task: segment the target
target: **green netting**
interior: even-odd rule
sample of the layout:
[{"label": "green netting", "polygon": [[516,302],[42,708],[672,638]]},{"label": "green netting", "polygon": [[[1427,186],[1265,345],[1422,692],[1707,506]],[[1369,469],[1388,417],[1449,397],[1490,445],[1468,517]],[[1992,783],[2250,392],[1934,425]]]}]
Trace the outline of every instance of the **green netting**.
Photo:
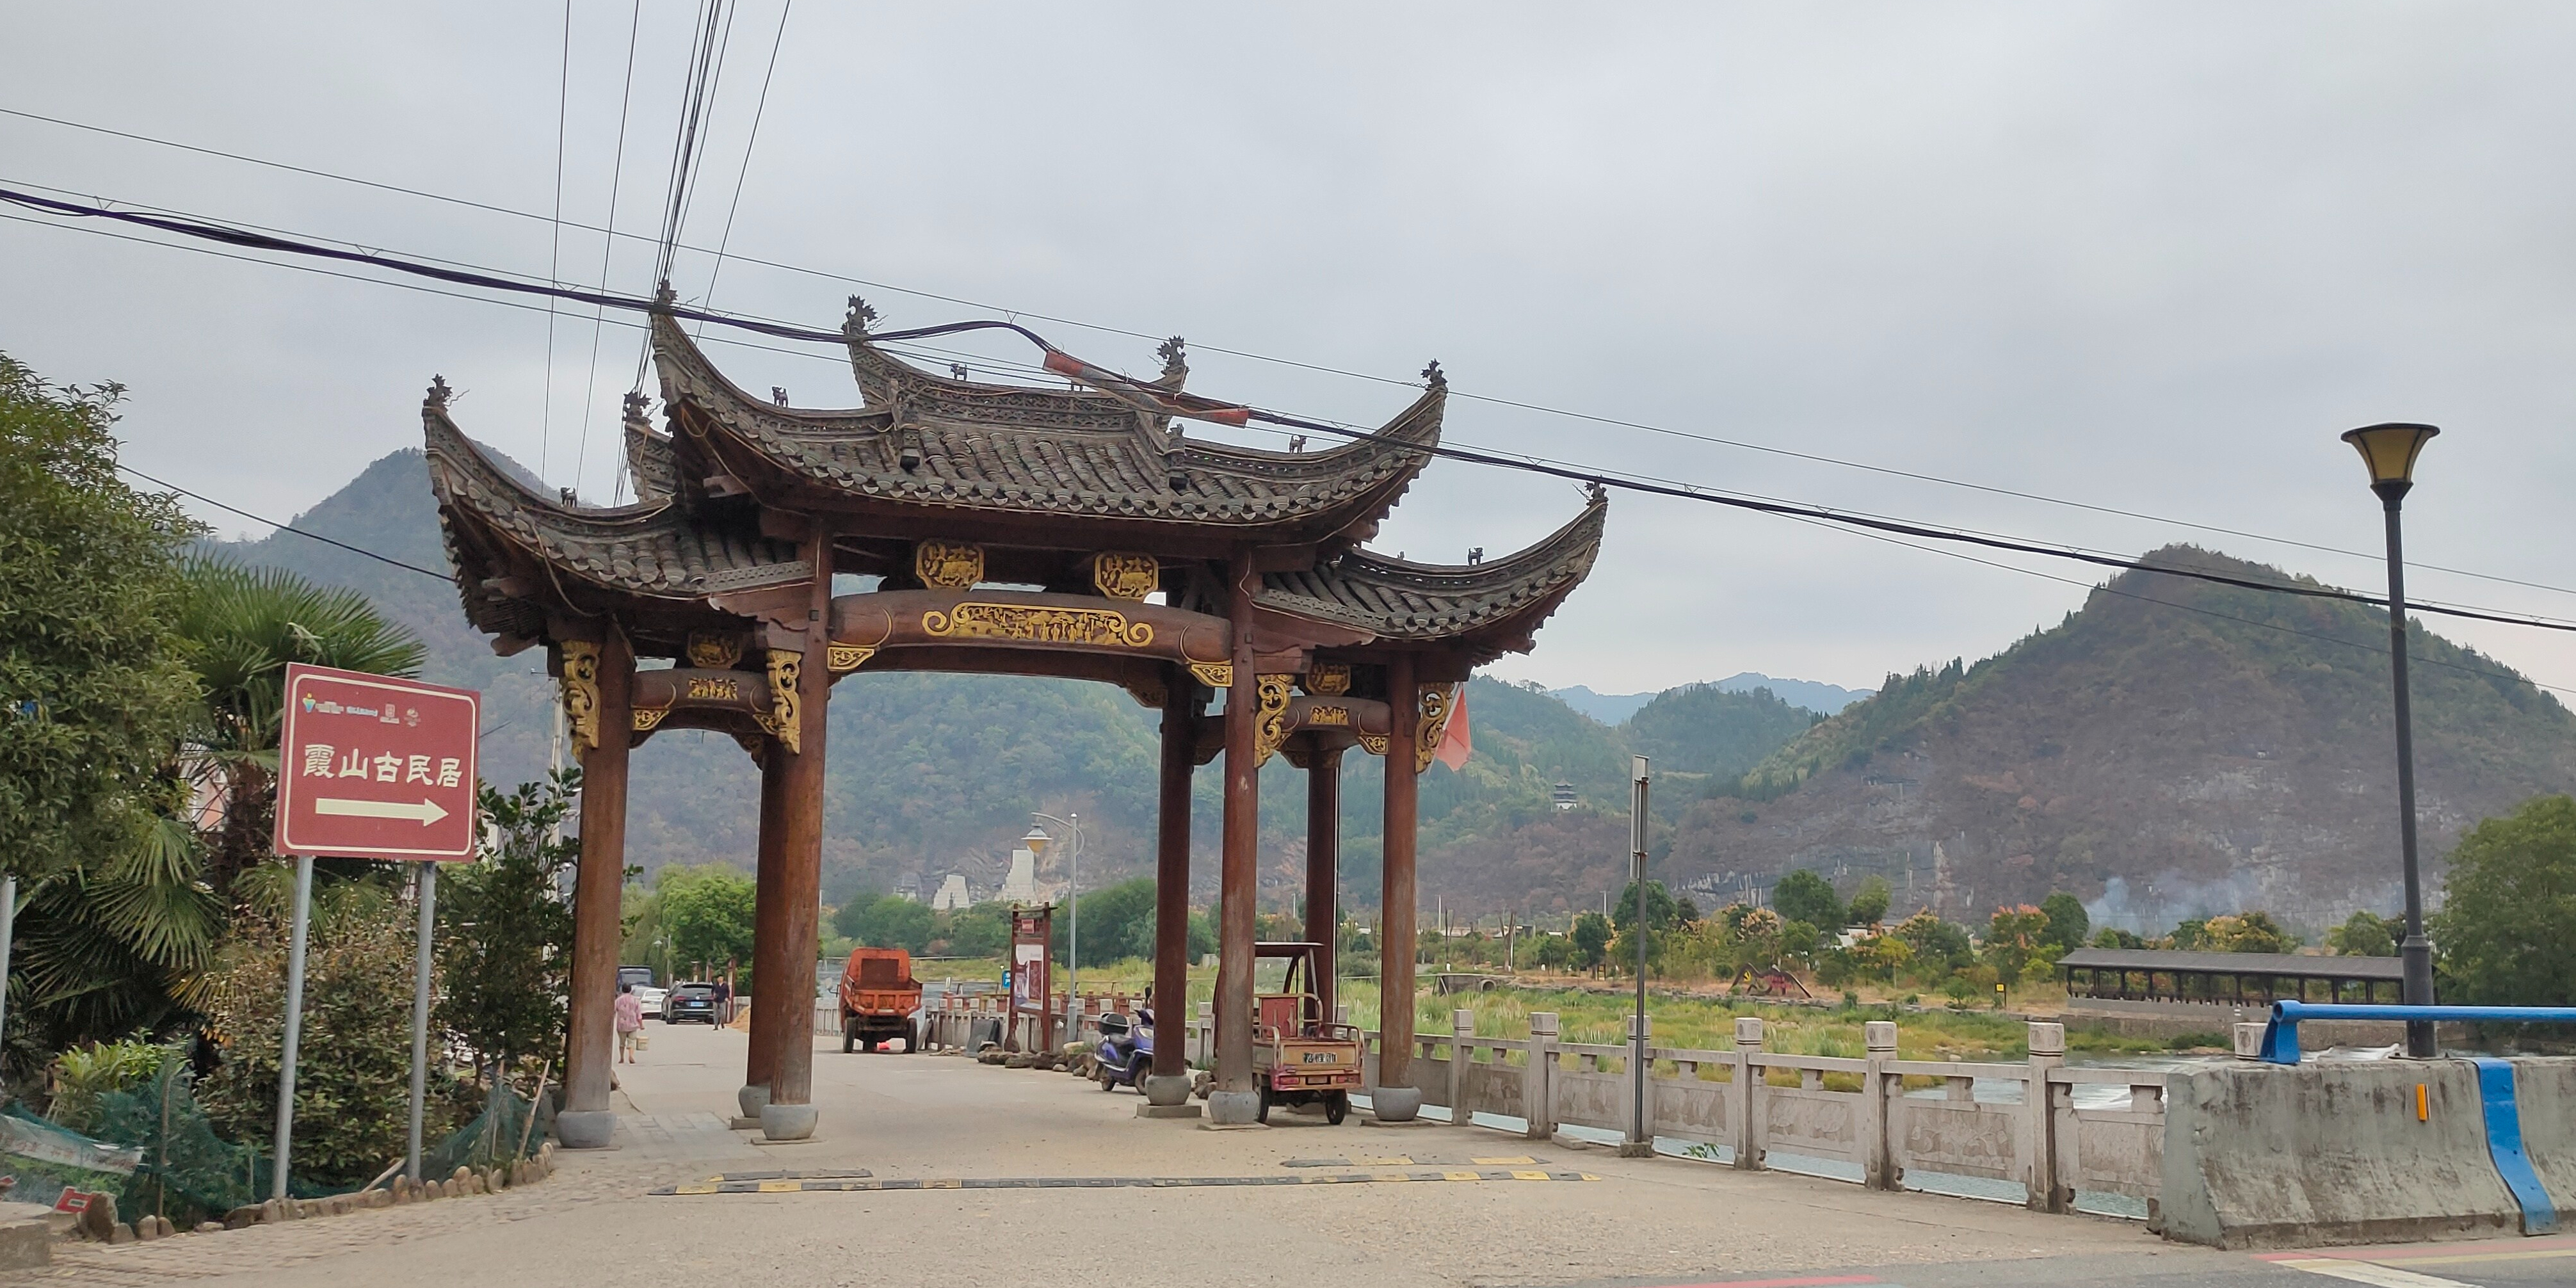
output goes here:
[{"label": "green netting", "polygon": [[[433,1146],[424,1148],[421,1175],[424,1180],[449,1176],[459,1166],[480,1170],[513,1162],[543,1143],[551,1126],[551,1108],[520,1096],[504,1082],[496,1081],[476,1117]],[[532,1110],[536,1121],[530,1126]]]},{"label": "green netting", "polygon": [[20,1201],[53,1203],[64,1189],[122,1194],[139,1164],[139,1151],[105,1144],[49,1122],[14,1103],[0,1111],[0,1171],[15,1179],[9,1196]]},{"label": "green netting", "polygon": [[[185,1225],[222,1216],[235,1207],[256,1203],[269,1196],[271,1160],[256,1146],[230,1144],[216,1135],[193,1093],[193,1076],[185,1060],[170,1060],[146,1085],[100,1095],[96,1129],[100,1139],[136,1149],[139,1163],[118,1197],[120,1214],[158,1214]],[[309,1198],[323,1192],[290,1176],[290,1194]]]},{"label": "green netting", "polygon": [[[12,1197],[51,1204],[64,1188],[115,1194],[123,1218],[148,1213],[164,1216],[184,1228],[266,1199],[270,1192],[271,1160],[258,1146],[230,1144],[217,1136],[194,1095],[192,1075],[185,1060],[171,1060],[144,1086],[98,1095],[94,1137],[63,1127],[13,1104],[0,1111],[0,1174],[16,1177]],[[422,1178],[443,1179],[460,1166],[476,1170],[507,1165],[542,1144],[551,1125],[551,1106],[533,1103],[504,1084],[493,1086],[475,1118],[423,1150]],[[310,1199],[337,1190],[290,1176],[290,1195]]]}]

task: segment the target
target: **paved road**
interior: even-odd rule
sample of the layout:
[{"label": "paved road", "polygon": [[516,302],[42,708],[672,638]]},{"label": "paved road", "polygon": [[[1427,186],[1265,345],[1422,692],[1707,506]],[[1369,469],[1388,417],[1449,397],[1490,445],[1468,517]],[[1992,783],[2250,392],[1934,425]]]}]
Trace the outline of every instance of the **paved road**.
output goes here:
[{"label": "paved road", "polygon": [[555,1178],[520,1191],[129,1247],[70,1247],[52,1272],[0,1280],[132,1287],[191,1282],[282,1288],[479,1283],[670,1285],[928,1284],[1138,1287],[1188,1283],[1350,1288],[1477,1285],[1889,1284],[1907,1288],[2015,1288],[2077,1284],[2162,1288],[2326,1288],[2338,1282],[2500,1288],[2576,1282],[2576,1239],[2422,1246],[2318,1266],[2166,1245],[2127,1221],[2032,1214],[2017,1208],[1664,1159],[1640,1160],[1439,1125],[1397,1130],[1296,1120],[1265,1130],[1221,1131],[1135,1118],[1133,1093],[1106,1094],[1063,1075],[994,1069],[940,1056],[842,1055],[836,1041],[818,1046],[815,1083],[823,1134],[815,1143],[766,1147],[726,1128],[746,1042],[739,1032],[657,1026],[644,1064],[625,1068],[617,1149],[575,1156]]}]

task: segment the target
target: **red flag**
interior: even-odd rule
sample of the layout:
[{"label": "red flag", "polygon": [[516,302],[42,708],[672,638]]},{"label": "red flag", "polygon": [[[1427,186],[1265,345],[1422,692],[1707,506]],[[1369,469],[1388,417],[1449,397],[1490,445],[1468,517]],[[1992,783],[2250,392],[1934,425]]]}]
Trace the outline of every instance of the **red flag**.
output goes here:
[{"label": "red flag", "polygon": [[1436,761],[1454,771],[1461,769],[1473,754],[1468,715],[1466,686],[1462,684],[1458,688],[1454,706],[1434,755]]}]

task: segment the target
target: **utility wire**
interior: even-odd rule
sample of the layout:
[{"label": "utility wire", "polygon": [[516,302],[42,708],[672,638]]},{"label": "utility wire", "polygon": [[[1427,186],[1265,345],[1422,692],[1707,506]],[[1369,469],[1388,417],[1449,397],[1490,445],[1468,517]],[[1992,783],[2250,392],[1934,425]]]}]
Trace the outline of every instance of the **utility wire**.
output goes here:
[{"label": "utility wire", "polygon": [[252,513],[167,482],[118,462],[116,468],[154,485],[250,520],[317,541],[386,564],[432,577],[453,585],[455,579],[451,574],[439,572],[384,555],[332,538]]},{"label": "utility wire", "polygon": [[[571,0],[565,0],[561,60],[559,71],[558,135],[553,192],[553,212],[550,233],[549,283],[559,283],[562,222],[562,201],[569,77],[569,43],[572,14]],[[543,398],[541,412],[540,477],[547,472],[550,441],[552,373],[559,301],[550,299],[548,303]]]},{"label": "utility wire", "polygon": [[[793,1],[787,0],[782,5],[781,15],[756,105],[735,187],[715,253],[715,262],[711,269],[707,287],[700,301],[703,306],[712,308],[716,284],[722,269],[745,181],[762,120],[765,115],[765,101],[772,81]],[[699,333],[704,334],[701,323]]]},{"label": "utility wire", "polygon": [[[2379,554],[1870,463],[1453,388],[1455,398],[1894,477],[2365,560],[2379,560]],[[0,108],[0,114],[522,219],[546,220],[546,215],[450,195],[14,109]],[[994,303],[738,253],[725,255],[737,262],[1032,320],[1149,341],[1163,338],[1156,333],[1032,311],[1010,309]],[[1200,351],[1386,385],[1416,387],[1415,381],[1199,342]],[[2576,588],[2425,562],[2414,562],[2412,568],[2576,596]],[[614,238],[653,241],[646,235],[572,222],[565,226]],[[684,243],[679,248],[697,253],[722,253]]]},{"label": "utility wire", "polygon": [[[613,228],[622,182],[622,162],[631,105],[634,64],[640,21],[641,0],[635,0],[630,16],[630,38],[621,97],[621,113],[612,169],[611,191],[606,226]],[[606,306],[594,301],[594,331],[585,381],[584,405],[574,483],[577,495],[586,461],[586,450],[596,391],[596,370]],[[614,236],[604,236],[602,261],[599,273],[600,291],[605,293],[615,241]],[[561,289],[559,284],[549,282],[549,289]]]},{"label": "utility wire", "polygon": [[[1809,504],[1721,492],[1685,483],[1474,447],[1412,443],[1382,433],[1164,390],[1074,359],[1026,327],[1006,320],[969,321],[869,334],[874,341],[896,341],[981,330],[1007,330],[1031,341],[1049,354],[1047,369],[1127,399],[1145,410],[1241,425],[1254,421],[1392,446],[1399,450],[1540,474],[1576,482],[1784,516],[1804,516],[1861,528],[2187,578],[2275,593],[2387,607],[2383,598],[2328,587],[2275,583],[1990,535],[1868,516]],[[541,286],[480,273],[433,266],[363,251],[343,250],[198,222],[78,206],[0,187],[0,200],[72,215],[106,218],[238,245],[351,261],[461,284],[525,294],[549,295],[635,311],[656,311],[790,339],[841,343],[845,333],[752,320],[667,303],[549,285]],[[2414,605],[2421,612],[2552,630],[2576,631],[2576,623],[2427,602]]]}]

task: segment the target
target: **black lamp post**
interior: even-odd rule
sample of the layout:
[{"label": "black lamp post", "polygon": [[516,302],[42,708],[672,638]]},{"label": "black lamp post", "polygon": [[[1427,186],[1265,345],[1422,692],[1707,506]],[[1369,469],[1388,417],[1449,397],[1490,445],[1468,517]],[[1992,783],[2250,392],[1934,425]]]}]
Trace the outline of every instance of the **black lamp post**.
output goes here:
[{"label": "black lamp post", "polygon": [[[2401,947],[2403,1004],[2426,1007],[2434,1003],[2431,946],[2424,932],[2414,789],[2400,503],[2411,487],[2412,468],[2423,445],[2440,431],[2431,424],[2389,423],[2354,429],[2340,436],[2360,452],[2370,472],[2372,489],[2382,500],[2385,514],[2398,786],[2405,899],[2405,934]],[[2406,1026],[2408,1055],[2419,1059],[2436,1055],[2434,1024],[2428,1020],[2409,1020]]]}]

